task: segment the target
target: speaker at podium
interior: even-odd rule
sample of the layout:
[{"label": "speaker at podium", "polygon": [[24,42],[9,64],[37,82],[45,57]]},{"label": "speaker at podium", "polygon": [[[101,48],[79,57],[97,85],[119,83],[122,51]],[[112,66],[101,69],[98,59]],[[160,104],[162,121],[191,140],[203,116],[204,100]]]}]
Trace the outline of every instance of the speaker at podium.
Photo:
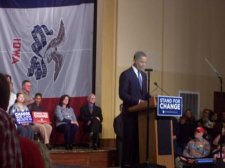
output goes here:
[{"label": "speaker at podium", "polygon": [[[157,117],[157,101],[156,97],[151,97],[148,102],[144,102],[129,108],[129,112],[138,112],[138,120],[139,142],[139,159],[142,166],[139,167],[149,167],[154,168],[161,167],[174,168],[174,158],[173,143],[172,122],[170,118],[168,117]],[[149,122],[147,122],[147,111],[149,112]],[[147,123],[149,123],[148,128],[149,126],[149,129],[145,129],[147,128]],[[148,165],[149,166],[144,166],[144,165]],[[149,106],[149,110],[146,109],[148,109]],[[148,150],[148,152],[145,151]]]}]

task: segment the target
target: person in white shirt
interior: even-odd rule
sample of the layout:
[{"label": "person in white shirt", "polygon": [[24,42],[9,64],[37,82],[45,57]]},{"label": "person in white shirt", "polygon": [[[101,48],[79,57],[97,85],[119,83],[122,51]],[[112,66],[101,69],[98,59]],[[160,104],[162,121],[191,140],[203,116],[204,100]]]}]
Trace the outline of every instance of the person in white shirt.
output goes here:
[{"label": "person in white shirt", "polygon": [[8,113],[10,108],[10,106],[11,108],[14,103],[15,103],[16,99],[16,95],[13,91],[13,84],[11,76],[9,74],[5,74],[5,76],[9,84],[10,88],[10,97],[8,106],[7,111]]}]

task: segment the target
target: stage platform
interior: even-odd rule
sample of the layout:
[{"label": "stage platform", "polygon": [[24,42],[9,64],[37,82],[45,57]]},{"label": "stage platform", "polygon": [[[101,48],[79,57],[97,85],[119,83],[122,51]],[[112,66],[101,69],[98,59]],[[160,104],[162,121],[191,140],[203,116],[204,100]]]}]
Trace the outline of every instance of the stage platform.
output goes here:
[{"label": "stage platform", "polygon": [[53,149],[49,151],[49,154],[51,159],[54,166],[54,168],[64,168],[62,167],[69,168],[98,168],[115,167],[116,154],[116,150],[112,148],[106,148],[94,150],[91,148],[76,148],[72,150],[65,150],[62,148],[53,148]]}]

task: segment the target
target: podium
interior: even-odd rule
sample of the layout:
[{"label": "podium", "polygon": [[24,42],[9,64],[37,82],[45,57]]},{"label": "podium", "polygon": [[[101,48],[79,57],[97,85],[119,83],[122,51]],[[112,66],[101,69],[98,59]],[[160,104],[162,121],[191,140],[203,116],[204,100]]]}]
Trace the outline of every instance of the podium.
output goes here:
[{"label": "podium", "polygon": [[147,105],[148,105],[147,101],[131,107],[127,110],[130,112],[138,112],[138,118],[139,144],[139,159],[141,164],[147,162],[145,161],[149,161],[150,163],[162,165],[167,167],[168,168],[174,168],[174,157],[172,133],[172,121],[168,118],[161,118],[156,116],[157,111],[156,104],[156,98],[152,96],[149,100],[150,113],[149,116],[149,140],[148,144],[149,156],[148,160],[146,157],[146,147],[147,141],[146,143],[147,135],[146,129],[147,127]]}]

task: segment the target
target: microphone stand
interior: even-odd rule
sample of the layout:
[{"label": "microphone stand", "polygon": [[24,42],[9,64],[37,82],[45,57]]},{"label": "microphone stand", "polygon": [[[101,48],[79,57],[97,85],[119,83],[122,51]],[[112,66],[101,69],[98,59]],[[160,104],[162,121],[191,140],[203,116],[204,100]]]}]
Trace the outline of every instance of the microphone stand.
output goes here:
[{"label": "microphone stand", "polygon": [[[148,164],[149,154],[149,126],[150,110],[150,103],[148,99],[147,104],[147,111],[146,109],[147,113],[147,121],[146,136],[146,161]],[[147,94],[149,98],[150,96],[150,72],[153,70],[151,69],[145,69],[145,70],[147,73]]]},{"label": "microphone stand", "polygon": [[[221,125],[220,138],[220,162],[223,162],[222,154],[223,150],[222,138],[223,134],[223,121],[221,121]],[[218,76],[220,83],[220,94],[222,100],[223,88],[223,80],[221,76]]]},{"label": "microphone stand", "polygon": [[[205,60],[214,72],[218,78],[219,79],[220,87],[220,94],[222,100],[223,88],[223,79],[219,72],[218,72],[211,62],[206,58],[205,59]],[[219,167],[220,167],[219,165],[224,164],[223,161],[222,155],[223,147],[221,139],[222,139],[223,122],[224,121],[221,121],[221,126],[220,137],[220,141],[219,146],[220,144],[220,151],[219,149],[220,153],[220,159],[218,163],[218,168]]]},{"label": "microphone stand", "polygon": [[154,82],[154,85],[158,88],[164,93],[168,96],[171,94],[168,93],[157,84],[157,82]]}]

